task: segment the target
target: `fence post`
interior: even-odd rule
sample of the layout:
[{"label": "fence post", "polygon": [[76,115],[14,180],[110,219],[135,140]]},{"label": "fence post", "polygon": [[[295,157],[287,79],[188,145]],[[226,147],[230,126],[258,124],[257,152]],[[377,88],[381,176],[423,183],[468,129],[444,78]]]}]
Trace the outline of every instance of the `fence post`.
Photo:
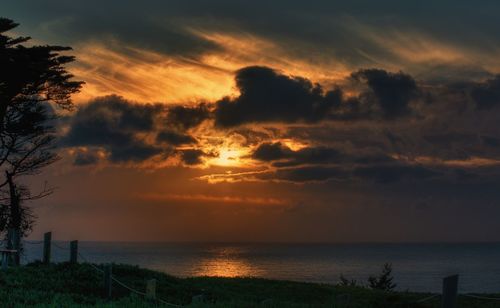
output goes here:
[{"label": "fence post", "polygon": [[458,283],[458,275],[454,275],[446,277],[443,280],[442,308],[456,308],[457,297]]},{"label": "fence post", "polygon": [[20,265],[20,244],[19,231],[14,228],[9,228],[7,234],[7,249],[16,250],[16,252],[14,253],[9,254],[7,258],[9,263],[14,266],[16,266]]},{"label": "fence post", "polygon": [[44,234],[44,239],[43,258],[43,262],[44,264],[48,264],[50,263],[51,255],[51,232],[48,232]]},{"label": "fence post", "polygon": [[152,279],[147,281],[146,290],[146,299],[151,300],[156,300],[156,279]]},{"label": "fence post", "polygon": [[7,270],[8,266],[8,254],[5,252],[3,252],[2,255],[2,261],[1,259],[2,266],[2,270],[5,271]]},{"label": "fence post", "polygon": [[21,250],[20,243],[20,235],[19,230],[15,229],[13,229],[12,232],[12,237],[13,249],[17,251],[14,254],[14,265],[19,267],[20,263]]},{"label": "fence post", "polygon": [[112,266],[111,264],[107,264],[104,269],[104,285],[106,296],[109,298],[107,299],[111,299],[112,293]]},{"label": "fence post", "polygon": [[77,259],[78,251],[78,241],[76,240],[70,242],[70,263],[75,264],[78,262],[78,257]]}]

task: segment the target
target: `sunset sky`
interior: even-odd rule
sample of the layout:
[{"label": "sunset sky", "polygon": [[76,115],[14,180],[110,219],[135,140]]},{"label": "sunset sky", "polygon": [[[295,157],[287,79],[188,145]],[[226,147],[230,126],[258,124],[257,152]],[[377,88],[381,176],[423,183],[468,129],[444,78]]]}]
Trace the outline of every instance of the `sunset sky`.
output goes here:
[{"label": "sunset sky", "polygon": [[58,129],[61,160],[39,176],[24,179],[35,189],[48,183],[58,188],[54,196],[32,203],[39,218],[32,239],[51,229],[57,239],[150,241],[392,242],[411,241],[500,241],[500,59],[500,4],[497,0],[469,1],[369,1],[239,1],[235,0],[193,1],[35,1],[16,0],[0,4],[0,14],[21,24],[10,35],[32,36],[32,43],[69,45],[77,60],[67,69],[86,84],[74,98],[77,108],[59,119]]}]

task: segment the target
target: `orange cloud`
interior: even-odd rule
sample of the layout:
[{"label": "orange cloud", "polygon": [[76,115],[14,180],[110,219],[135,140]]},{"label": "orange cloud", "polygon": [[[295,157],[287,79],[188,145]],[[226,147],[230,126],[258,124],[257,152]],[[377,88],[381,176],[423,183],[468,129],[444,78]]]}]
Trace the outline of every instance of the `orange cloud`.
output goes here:
[{"label": "orange cloud", "polygon": [[81,92],[73,98],[78,102],[82,102],[98,96],[116,94],[135,101],[146,102],[187,103],[203,100],[213,101],[225,96],[237,94],[234,85],[234,71],[243,67],[253,65],[269,66],[289,74],[305,77],[328,87],[348,76],[350,71],[333,59],[327,63],[312,63],[305,60],[290,57],[282,47],[274,43],[252,35],[232,35],[220,33],[209,33],[192,30],[198,35],[220,46],[220,51],[204,54],[198,59],[170,56],[151,51],[129,47],[124,47],[118,42],[88,42],[75,47],[76,62],[71,70],[76,77],[86,82]]},{"label": "orange cloud", "polygon": [[75,49],[78,61],[71,70],[76,77],[85,81],[86,83],[81,93],[75,96],[75,101],[80,102],[102,95],[116,94],[131,100],[142,102],[163,102],[182,103],[203,100],[214,100],[231,93],[233,78],[232,73],[191,60],[171,57],[150,51],[127,48],[128,53],[118,51],[101,43],[88,43]]},{"label": "orange cloud", "polygon": [[411,163],[412,162],[419,164],[430,165],[435,165],[440,166],[438,165],[452,167],[474,168],[491,166],[500,165],[500,160],[496,159],[487,158],[479,157],[472,157],[465,159],[459,159],[445,160],[433,157],[425,156],[420,156],[412,159]]},{"label": "orange cloud", "polygon": [[232,196],[221,196],[198,194],[157,194],[154,193],[150,194],[144,194],[139,196],[139,198],[150,201],[168,201],[175,200],[207,202],[214,202],[226,204],[233,204],[237,203],[261,205],[287,205],[288,201],[283,199],[273,198],[246,197]]}]

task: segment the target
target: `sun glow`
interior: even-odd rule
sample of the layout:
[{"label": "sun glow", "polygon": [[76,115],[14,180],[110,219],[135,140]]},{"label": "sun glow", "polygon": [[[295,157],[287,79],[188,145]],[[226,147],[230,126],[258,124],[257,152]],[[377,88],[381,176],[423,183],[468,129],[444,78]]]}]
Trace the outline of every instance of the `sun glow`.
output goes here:
[{"label": "sun glow", "polygon": [[219,166],[243,166],[243,158],[246,154],[245,150],[241,148],[220,148],[218,151],[218,155],[209,161],[209,164]]},{"label": "sun glow", "polygon": [[308,146],[308,144],[296,140],[290,139],[283,139],[279,140],[272,141],[274,142],[280,142],[289,148],[294,151],[297,151],[304,148]]}]

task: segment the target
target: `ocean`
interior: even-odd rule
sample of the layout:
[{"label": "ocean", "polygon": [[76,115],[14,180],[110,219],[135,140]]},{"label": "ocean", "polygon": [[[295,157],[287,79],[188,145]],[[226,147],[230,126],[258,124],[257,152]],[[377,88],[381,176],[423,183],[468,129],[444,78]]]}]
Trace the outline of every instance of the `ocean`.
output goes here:
[{"label": "ocean", "polygon": [[[500,292],[500,243],[438,244],[336,244],[240,243],[135,243],[113,242],[79,242],[79,251],[84,258],[92,262],[103,263],[111,262],[132,264],[182,277],[197,276],[218,276],[233,277],[240,276],[336,284],[341,274],[348,278],[365,284],[369,276],[380,272],[384,262],[392,263],[394,280],[398,290],[409,290],[419,292],[441,292],[442,277],[453,274],[459,274],[459,292]],[[22,259],[23,263],[42,258],[42,246],[41,242],[29,241],[25,245],[25,255]],[[67,261],[69,257],[69,242],[54,242],[52,249],[52,258],[54,262]]]}]

